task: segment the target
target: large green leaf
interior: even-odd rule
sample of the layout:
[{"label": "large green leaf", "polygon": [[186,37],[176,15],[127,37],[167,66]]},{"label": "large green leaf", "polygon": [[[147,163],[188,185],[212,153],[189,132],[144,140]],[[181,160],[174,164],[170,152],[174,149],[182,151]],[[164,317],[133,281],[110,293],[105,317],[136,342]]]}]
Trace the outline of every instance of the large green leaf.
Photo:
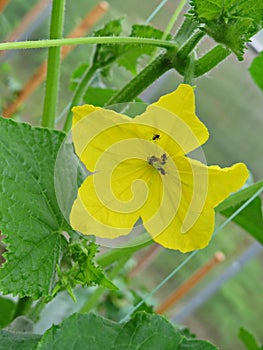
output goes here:
[{"label": "large green leaf", "polygon": [[197,20],[202,24],[204,24],[204,30],[216,41],[224,44],[234,52],[240,60],[242,58],[245,46],[244,45],[252,36],[262,28],[263,10],[263,0],[257,0],[192,0],[191,3],[193,7],[192,12]]},{"label": "large green leaf", "polygon": [[155,314],[148,314],[144,312],[138,312],[131,320],[126,323],[116,323],[94,314],[74,314],[57,326],[52,326],[43,336],[36,350],[51,350],[96,349],[119,350],[133,350],[137,349],[144,350],[174,350],[178,349],[217,350],[217,348],[210,343],[205,341],[196,340],[192,341],[183,336],[170,322],[163,317]]},{"label": "large green leaf", "polygon": [[184,341],[179,345],[178,350],[219,350],[219,349],[209,342],[204,340],[188,339],[184,339]]},{"label": "large green leaf", "polygon": [[9,332],[9,331],[2,330],[0,333],[0,350],[35,350],[39,341],[41,337],[40,335],[24,333]]},{"label": "large green leaf", "polygon": [[222,212],[237,205],[240,205],[250,198],[261,189],[263,189],[263,180],[260,181],[254,184],[248,186],[244,188],[239,191],[234,193],[231,195],[225,200],[217,206],[215,210],[218,212]]},{"label": "large green leaf", "polygon": [[94,314],[73,314],[59,325],[57,326],[53,326],[45,332],[36,350],[70,350],[77,349],[81,350],[88,349],[111,349],[115,339],[122,326],[121,325],[105,319]]},{"label": "large green leaf", "polygon": [[170,323],[163,317],[153,314],[147,314],[143,312],[138,312],[133,319],[123,325],[116,338],[113,345],[112,350],[132,350],[139,349],[150,350],[155,349],[174,350],[178,349],[178,345],[182,342],[182,337],[179,331],[175,329],[173,325]]},{"label": "large green leaf", "polygon": [[[240,225],[243,228],[262,244],[263,244],[263,223],[261,201],[260,197],[257,197],[244,208],[238,215],[234,217],[233,221]],[[229,217],[237,211],[246,201],[260,190],[263,186],[263,181],[260,181],[257,183],[249,186],[240,191],[233,194],[229,197],[216,208],[216,211],[221,213],[227,217]]]},{"label": "large green leaf", "polygon": [[[61,213],[57,200],[54,184],[54,168],[59,148],[65,137],[64,133],[43,128],[36,128],[24,123],[19,123],[0,117],[0,230],[6,236],[5,241],[8,250],[5,254],[6,261],[0,271],[0,288],[3,293],[10,293],[21,296],[29,296],[37,298],[51,294],[54,283],[56,265],[59,261],[66,242],[61,231],[70,231],[69,226]],[[65,169],[68,164],[63,164]]]},{"label": "large green leaf", "polygon": [[254,59],[250,67],[249,66],[249,71],[252,77],[255,82],[260,88],[263,92],[263,50],[259,55],[258,57],[254,58]]}]

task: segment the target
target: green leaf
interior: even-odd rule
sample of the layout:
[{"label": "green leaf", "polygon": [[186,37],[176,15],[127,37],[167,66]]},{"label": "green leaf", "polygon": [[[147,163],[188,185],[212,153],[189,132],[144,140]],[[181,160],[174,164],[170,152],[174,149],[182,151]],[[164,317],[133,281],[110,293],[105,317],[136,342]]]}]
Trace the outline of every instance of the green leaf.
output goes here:
[{"label": "green leaf", "polygon": [[118,333],[122,326],[118,324],[91,313],[92,314],[74,314],[63,321],[60,325],[56,326],[55,325],[45,332],[36,350],[54,350],[93,349],[111,349],[111,348]]},{"label": "green leaf", "polygon": [[[125,68],[133,74],[137,74],[137,69],[138,59],[144,55],[151,56],[156,50],[156,48],[148,46],[130,45],[126,45],[122,50],[121,55],[118,59],[118,64]],[[153,38],[157,39],[161,39],[163,35],[162,31],[153,27],[144,25],[132,25],[132,31],[130,35],[132,37]],[[171,40],[171,36],[167,36],[167,40]]]},{"label": "green leaf", "polygon": [[98,106],[103,107],[110,98],[115,94],[117,90],[110,89],[106,88],[90,87],[89,87],[85,93],[85,94],[83,97],[83,101],[86,103],[91,104],[95,106]]},{"label": "green leaf", "polygon": [[41,337],[40,335],[24,333],[12,332],[11,332],[3,330],[0,333],[0,350],[35,350],[39,341]]},{"label": "green leaf", "polygon": [[251,197],[258,191],[262,188],[263,188],[263,180],[260,181],[247,187],[246,187],[232,194],[215,208],[216,212],[222,212],[225,210],[235,206],[239,204],[240,205]]},{"label": "green leaf", "polygon": [[[131,320],[124,324],[116,323],[101,317],[92,313],[86,314],[76,314],[72,315],[57,326],[53,326],[45,332],[36,350],[51,350],[96,349],[121,350],[133,350],[137,349],[146,350],[176,350],[182,349],[205,350],[214,350],[218,349],[208,342],[195,340],[196,341],[187,340],[170,322],[160,315],[152,314],[148,314],[144,312],[138,312]],[[180,343],[185,344],[189,344],[188,348],[181,348]],[[196,347],[191,346],[196,344]]]},{"label": "green leaf", "polygon": [[96,264],[94,260],[95,256],[98,251],[98,246],[93,242],[87,242],[84,240],[77,243],[70,245],[68,251],[64,256],[65,264],[66,268],[58,268],[59,272],[59,280],[54,290],[53,294],[56,294],[58,291],[66,289],[72,297],[74,301],[76,301],[72,290],[78,283],[83,286],[92,286],[99,285],[112,290],[119,290],[105,275],[101,267]]},{"label": "green leaf", "polygon": [[[233,221],[240,225],[243,228],[262,244],[263,244],[263,221],[262,216],[261,201],[259,197],[257,197],[239,214],[233,219]],[[240,205],[237,205],[230,209],[230,207],[221,213],[227,217],[230,217],[235,211],[239,209]]]},{"label": "green leaf", "polygon": [[218,348],[209,342],[205,340],[200,340],[184,339],[184,341],[179,345],[178,350],[219,350]]},{"label": "green leaf", "polygon": [[204,29],[213,39],[219,43],[222,43],[232,50],[237,56],[239,60],[242,60],[245,46],[244,44],[255,34],[262,28],[263,10],[263,4],[262,0],[224,0],[226,1],[218,0],[192,0],[191,4],[193,7],[191,11],[196,19],[200,24],[204,24]]},{"label": "green leaf", "polygon": [[147,314],[143,312],[138,312],[130,321],[123,325],[119,333],[114,342],[114,344],[111,350],[133,350],[137,349],[150,350],[156,349],[169,350],[176,350],[181,342],[182,341],[182,337],[179,331],[174,328],[174,326],[163,317],[155,314]]},{"label": "green leaf", "polygon": [[243,328],[240,328],[238,336],[241,341],[242,341],[245,346],[247,350],[262,350],[263,348],[263,346],[260,347],[257,343],[256,339],[255,339],[254,335],[247,330]]},{"label": "green leaf", "polygon": [[[120,53],[120,51],[122,47],[119,45],[107,45],[97,44],[95,50],[93,57],[92,64],[98,66],[98,67],[102,67],[115,60]],[[116,19],[118,20],[113,20],[105,24],[103,28],[99,30],[94,32],[94,36],[118,36],[121,34],[122,28],[122,19]]]},{"label": "green leaf", "polygon": [[[93,59],[93,64],[101,67],[105,66],[114,61],[117,60],[119,65],[125,68],[133,74],[137,74],[137,69],[138,59],[144,55],[151,56],[155,52],[156,48],[145,45],[103,45],[99,44],[96,48]],[[161,39],[163,35],[162,31],[153,27],[144,25],[133,25],[130,37],[137,37],[150,38]],[[110,35],[119,36],[121,33],[121,20],[119,19],[107,23],[104,28],[94,33],[97,36],[112,36]],[[168,35],[167,40],[171,39],[171,35]]]},{"label": "green leaf", "polygon": [[[54,183],[54,169],[59,148],[65,137],[64,133],[43,128],[36,128],[24,123],[18,123],[8,119],[0,118],[1,137],[0,142],[0,229],[6,237],[7,252],[5,256],[6,261],[0,271],[0,288],[3,293],[12,293],[21,297],[28,296],[35,298],[49,295],[54,285],[56,263],[59,262],[66,243],[62,231],[70,231],[70,227],[63,216],[58,205]],[[61,172],[66,170],[67,166],[71,166],[71,162],[64,164]]]},{"label": "green leaf", "polygon": [[[238,214],[233,220],[243,228],[262,244],[263,244],[263,223],[261,203],[260,197],[257,197]],[[235,212],[252,196],[260,190],[263,186],[263,181],[259,182],[241,190],[233,194],[217,207],[216,211],[221,213],[227,217],[229,217]]]},{"label": "green leaf", "polygon": [[16,304],[11,299],[0,297],[0,311],[1,309],[0,316],[0,328],[6,327],[11,321],[12,321],[16,306]]},{"label": "green leaf", "polygon": [[249,71],[254,81],[259,87],[263,92],[263,50],[252,62],[251,66],[249,67]]}]

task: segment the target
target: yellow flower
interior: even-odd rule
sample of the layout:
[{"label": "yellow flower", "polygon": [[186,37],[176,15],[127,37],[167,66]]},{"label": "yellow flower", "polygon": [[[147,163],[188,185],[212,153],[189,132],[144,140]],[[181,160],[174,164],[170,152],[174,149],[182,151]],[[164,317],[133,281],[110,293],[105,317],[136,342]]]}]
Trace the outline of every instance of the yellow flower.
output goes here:
[{"label": "yellow flower", "polygon": [[186,252],[205,247],[211,238],[214,228],[214,208],[231,193],[239,189],[248,177],[248,170],[242,162],[223,169],[218,166],[209,166],[185,156],[205,142],[209,136],[207,129],[195,114],[194,94],[191,86],[182,83],[177,90],[160,98],[159,101],[147,107],[146,111],[133,119],[110,110],[87,105],[72,108],[74,115],[72,133],[75,150],[81,160],[92,174],[86,178],[79,190],[70,215],[70,221],[73,228],[85,234],[106,238],[115,238],[129,233],[140,217],[144,226],[152,239],[165,247]]}]

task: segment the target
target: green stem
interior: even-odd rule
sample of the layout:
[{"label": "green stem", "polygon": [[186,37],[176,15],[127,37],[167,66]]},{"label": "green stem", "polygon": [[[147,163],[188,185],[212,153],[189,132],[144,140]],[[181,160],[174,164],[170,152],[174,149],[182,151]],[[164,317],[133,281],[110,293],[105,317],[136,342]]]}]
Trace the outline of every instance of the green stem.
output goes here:
[{"label": "green stem", "polygon": [[0,43],[0,51],[5,50],[29,49],[42,48],[58,47],[72,45],[97,44],[125,44],[144,45],[148,45],[157,47],[170,48],[174,48],[178,45],[174,41],[170,41],[155,39],[148,38],[126,37],[97,37],[92,37],[69,38],[61,39],[56,39],[33,41],[10,42],[6,43]]},{"label": "green stem", "polygon": [[[51,47],[48,52],[47,69],[47,74],[45,92],[44,104],[42,120],[42,126],[54,128],[55,122],[57,102],[58,92],[59,87],[60,67],[60,47]],[[53,0],[51,19],[50,30],[50,39],[58,39],[62,37],[63,33],[63,28],[65,4],[65,0]]]},{"label": "green stem", "polygon": [[216,66],[230,55],[231,51],[221,45],[218,45],[202,56],[202,57],[195,61],[194,70],[194,76],[195,78],[203,75],[209,71]]},{"label": "green stem", "polygon": [[136,76],[123,88],[117,93],[107,102],[107,106],[119,103],[131,101],[143,91],[147,87],[167,71],[173,67],[170,57],[168,53],[161,54],[144,69]]},{"label": "green stem", "polygon": [[199,27],[199,23],[191,18],[192,17],[186,17],[180,28],[174,37],[173,40],[179,44],[180,46],[181,47],[191,36],[198,28]]},{"label": "green stem", "polygon": [[96,65],[92,65],[92,66],[88,68],[84,74],[80,83],[77,87],[74,94],[68,111],[65,122],[63,130],[67,132],[70,130],[72,122],[72,107],[78,105],[87,86],[87,85],[91,79],[98,68]]},{"label": "green stem", "polygon": [[[180,74],[184,75],[185,67],[187,63],[187,57],[193,50],[197,44],[203,37],[205,34],[205,32],[197,28],[196,30],[196,24],[191,21],[185,21],[186,24],[183,24],[181,28],[181,33],[174,38],[178,37],[181,39],[183,36],[186,40],[187,35],[190,35],[184,43],[178,49],[178,44],[175,40],[175,48],[159,55],[158,57],[147,66],[125,86],[119,91],[107,102],[107,106],[119,103],[131,101],[143,91],[151,84],[163,74],[172,68],[175,68]],[[188,29],[187,22],[192,29],[195,28],[194,32],[189,31]],[[187,34],[183,33],[183,28],[186,28]]]},{"label": "green stem", "polygon": [[185,5],[187,0],[181,0],[175,11],[168,24],[166,27],[161,39],[164,40],[171,31],[182,10]]},{"label": "green stem", "polygon": [[[96,289],[96,290],[89,298],[80,310],[79,312],[82,313],[87,313],[97,305],[98,301],[101,297],[107,288],[101,286]],[[109,279],[114,279],[122,269],[126,263],[129,259],[129,257],[125,256],[127,257],[124,257],[116,264],[108,275]]]},{"label": "green stem", "polygon": [[35,323],[39,320],[39,316],[41,312],[45,306],[47,302],[45,298],[43,297],[41,297],[36,304],[30,311],[27,316]]},{"label": "green stem", "polygon": [[195,65],[194,67],[195,61],[195,54],[193,51],[189,56],[187,62],[187,63],[184,74],[184,83],[187,84],[191,85],[194,77],[194,71]]},{"label": "green stem", "polygon": [[201,39],[205,36],[205,32],[199,29],[198,29],[188,38],[180,48],[178,51],[177,56],[178,58],[183,60],[187,58],[187,57],[194,49]]},{"label": "green stem", "polygon": [[20,298],[17,303],[13,318],[14,319],[19,316],[24,315],[26,315],[31,308],[32,302],[33,304],[33,299],[29,297],[22,297],[24,298]]}]

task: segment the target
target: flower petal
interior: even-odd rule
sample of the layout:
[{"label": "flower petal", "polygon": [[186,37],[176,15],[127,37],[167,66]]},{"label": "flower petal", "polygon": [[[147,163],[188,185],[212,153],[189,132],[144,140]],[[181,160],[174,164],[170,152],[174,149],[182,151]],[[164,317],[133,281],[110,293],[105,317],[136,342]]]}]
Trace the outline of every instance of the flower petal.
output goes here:
[{"label": "flower petal", "polygon": [[[72,137],[75,149],[76,152],[81,160],[90,171],[95,171],[95,165],[100,155],[107,150],[110,145],[122,140],[125,136],[121,130],[119,130],[119,126],[125,123],[130,123],[130,118],[110,110],[99,108],[89,105],[85,105],[81,107],[74,107],[73,110],[74,115],[73,119],[74,121],[72,131]],[[129,132],[132,132],[131,128]]]},{"label": "flower petal", "polygon": [[208,209],[200,213],[197,220],[194,224],[189,231],[184,233],[181,231],[182,223],[177,215],[170,224],[162,233],[157,236],[152,237],[154,241],[169,249],[175,249],[180,251],[184,253],[203,248],[207,246],[212,236],[214,228],[214,217],[215,217],[213,209]]},{"label": "flower petal", "polygon": [[160,134],[160,138],[158,142],[161,147],[165,148],[170,155],[176,156],[186,154],[199,147],[206,142],[209,136],[208,130],[202,122],[198,118],[195,113],[195,101],[193,89],[190,85],[182,84],[175,91],[161,97],[157,102],[150,105],[143,114],[134,119],[134,123],[138,123],[155,126],[156,134]]},{"label": "flower petal", "polygon": [[[195,160],[190,159],[186,157],[179,157],[174,159],[178,173],[168,174],[164,175],[164,190],[165,206],[161,206],[157,209],[155,214],[145,205],[143,209],[143,213],[142,217],[144,226],[155,241],[168,248],[177,249],[184,252],[202,248],[207,245],[213,232],[214,224],[214,208],[222,201],[244,184],[248,176],[248,171],[245,165],[240,163],[228,168],[221,168],[217,166],[207,166]],[[169,211],[173,210],[173,216]]]},{"label": "flower petal", "polygon": [[120,212],[112,210],[104,203],[103,204],[97,195],[93,176],[89,176],[84,182],[80,188],[78,194],[78,196],[73,205],[70,216],[70,222],[72,227],[76,230],[88,235],[94,235],[105,238],[115,238],[129,233],[139,217],[138,212]]}]

